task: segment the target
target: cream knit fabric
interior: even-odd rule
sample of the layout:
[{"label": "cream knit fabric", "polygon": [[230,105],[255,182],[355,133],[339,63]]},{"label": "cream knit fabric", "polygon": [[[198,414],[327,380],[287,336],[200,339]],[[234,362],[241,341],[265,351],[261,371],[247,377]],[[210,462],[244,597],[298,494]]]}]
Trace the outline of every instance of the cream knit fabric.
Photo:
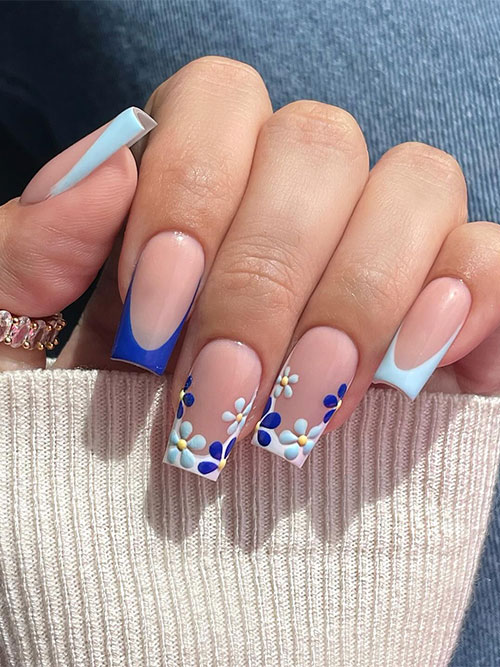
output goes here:
[{"label": "cream knit fabric", "polygon": [[246,442],[239,443],[217,484],[160,463],[169,421],[165,385],[145,373],[47,370],[1,374],[0,559],[0,662],[11,667],[283,666],[438,667],[448,663],[464,615],[486,529],[500,449],[500,399],[426,394],[412,404],[393,390],[373,389],[345,426],[319,443],[302,472]]}]

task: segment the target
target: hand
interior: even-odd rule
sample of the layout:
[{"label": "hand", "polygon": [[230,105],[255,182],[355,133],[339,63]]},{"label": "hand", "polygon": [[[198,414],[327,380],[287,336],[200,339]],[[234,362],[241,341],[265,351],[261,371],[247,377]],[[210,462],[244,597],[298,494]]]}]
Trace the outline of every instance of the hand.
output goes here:
[{"label": "hand", "polygon": [[[346,111],[315,101],[297,101],[273,113],[267,90],[259,74],[246,64],[218,57],[205,57],[186,65],[155,91],[146,109],[159,123],[141,152],[140,175],[121,248],[117,245],[100,284],[56,366],[126,367],[108,359],[122,303],[126,300],[112,355],[161,373],[169,359],[176,393],[181,388],[165,460],[213,479],[217,477],[237,436],[256,430],[253,442],[301,466],[323,430],[340,425],[353,411],[374,378],[396,385],[414,398],[437,366],[429,388],[454,392],[493,393],[500,388],[500,226],[486,222],[466,223],[466,184],[456,160],[436,148],[411,142],[391,148],[369,173],[366,145],[360,128]],[[128,172],[119,176],[127,195],[109,201],[119,211],[100,223],[106,252],[133,193],[134,183]],[[101,172],[118,160],[118,154],[72,190],[81,193],[91,180],[104,189]],[[30,285],[30,302],[13,301],[7,306],[30,314],[39,300],[37,289]],[[64,307],[76,294],[76,289],[51,301],[51,309]],[[86,232],[81,218],[71,226],[75,239]],[[9,254],[15,267],[20,263],[13,238]],[[118,290],[114,277],[118,260]]]}]

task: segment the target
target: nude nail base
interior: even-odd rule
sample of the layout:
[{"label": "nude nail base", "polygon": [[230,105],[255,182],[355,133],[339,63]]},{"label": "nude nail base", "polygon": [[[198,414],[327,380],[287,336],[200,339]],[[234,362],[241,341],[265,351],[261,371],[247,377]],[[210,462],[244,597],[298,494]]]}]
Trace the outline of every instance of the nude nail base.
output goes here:
[{"label": "nude nail base", "polygon": [[401,391],[412,400],[417,397],[449,349],[459,333],[467,317],[471,303],[471,294],[464,282],[456,278],[442,277],[430,282],[419,295],[402,322],[374,376],[373,382],[386,384]]},{"label": "nude nail base", "polygon": [[192,301],[176,329],[164,344],[154,349],[144,349],[137,341],[132,329],[131,314],[131,305],[132,283],[127,294],[111,354],[111,359],[126,362],[152,372],[157,375],[162,375],[165,371],[167,364],[184,325],[196,296],[195,291]]},{"label": "nude nail base", "polygon": [[356,371],[358,355],[355,345],[343,331],[329,327],[316,327],[305,333],[295,346],[278,375],[272,392],[268,399],[261,418],[256,425],[252,443],[288,461],[299,468],[303,465],[332,418],[340,408],[346,393]]},{"label": "nude nail base", "polygon": [[261,364],[254,351],[242,343],[218,338],[210,342],[201,350],[184,385],[179,393],[174,422],[168,439],[164,462],[214,481],[219,477],[251,411],[260,381]]},{"label": "nude nail base", "polygon": [[147,243],[141,253],[130,284],[124,305],[112,352],[112,359],[124,361],[139,366],[159,375],[163,373],[194,302],[204,270],[204,254],[201,245],[193,238],[183,233],[172,231],[165,231],[153,236]]}]

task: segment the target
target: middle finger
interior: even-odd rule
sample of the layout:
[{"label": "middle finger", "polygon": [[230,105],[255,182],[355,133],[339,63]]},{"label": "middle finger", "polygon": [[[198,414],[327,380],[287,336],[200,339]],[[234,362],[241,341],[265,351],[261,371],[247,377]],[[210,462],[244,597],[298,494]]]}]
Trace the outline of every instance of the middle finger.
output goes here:
[{"label": "middle finger", "polygon": [[356,122],[347,112],[329,105],[311,101],[300,101],[282,108],[264,125],[259,135],[252,169],[246,191],[232,225],[221,247],[192,317],[174,377],[174,386],[182,387],[177,413],[166,454],[167,462],[216,479],[236,438],[244,426],[260,383],[268,385],[288,344],[297,320],[339,241],[368,176],[368,156],[363,136]]}]

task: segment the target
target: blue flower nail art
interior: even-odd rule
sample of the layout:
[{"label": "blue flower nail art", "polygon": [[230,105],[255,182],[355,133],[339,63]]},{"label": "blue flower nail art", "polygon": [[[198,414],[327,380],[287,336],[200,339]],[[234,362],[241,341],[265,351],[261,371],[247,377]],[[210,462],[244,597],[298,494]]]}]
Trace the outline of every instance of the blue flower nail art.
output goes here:
[{"label": "blue flower nail art", "polygon": [[325,414],[322,421],[326,424],[340,407],[342,403],[342,400],[347,390],[347,385],[344,383],[340,385],[338,390],[337,395],[333,394],[329,394],[324,397],[323,402],[324,406],[329,409]]},{"label": "blue flower nail art", "polygon": [[178,456],[180,453],[180,465],[185,468],[190,468],[194,466],[195,462],[195,458],[190,450],[196,451],[204,448],[206,444],[206,439],[201,435],[196,435],[189,437],[194,429],[192,425],[188,420],[180,423],[178,431],[174,428],[171,432],[169,440],[169,444],[167,454],[167,459],[169,463],[175,463]]},{"label": "blue flower nail art", "polygon": [[257,424],[255,429],[257,434],[257,441],[261,446],[266,447],[271,443],[271,435],[264,429],[276,429],[281,423],[281,417],[278,412],[269,412],[272,402],[272,398],[269,397],[265,406],[261,420]]},{"label": "blue flower nail art", "polygon": [[210,445],[209,452],[215,461],[210,461],[206,460],[199,463],[198,466],[198,471],[202,474],[206,475],[217,470],[221,470],[225,467],[227,459],[236,441],[236,437],[233,437],[228,444],[224,452],[223,451],[223,444],[219,441],[215,441]]},{"label": "blue flower nail art", "polygon": [[299,380],[299,374],[290,374],[291,366],[286,366],[283,372],[279,374],[275,382],[274,397],[277,398],[283,393],[285,398],[291,398],[293,394],[293,389],[291,385],[296,384]]},{"label": "blue flower nail art", "polygon": [[235,413],[228,411],[224,411],[222,415],[223,422],[231,422],[227,429],[227,435],[233,435],[238,430],[242,430],[252,406],[252,400],[245,407],[245,399],[241,397],[235,401],[234,405]]},{"label": "blue flower nail art", "polygon": [[301,448],[303,449],[303,453],[306,457],[313,448],[317,438],[323,430],[323,424],[317,425],[308,430],[308,423],[306,419],[300,418],[294,422],[294,431],[288,430],[282,431],[279,437],[280,444],[286,445],[284,455],[288,460],[292,460],[298,457]]},{"label": "blue flower nail art", "polygon": [[190,407],[194,404],[195,398],[193,394],[188,391],[192,383],[192,377],[193,376],[189,375],[184,386],[181,390],[179,396],[179,403],[177,411],[177,418],[179,419],[183,417],[184,411],[184,406]]}]

